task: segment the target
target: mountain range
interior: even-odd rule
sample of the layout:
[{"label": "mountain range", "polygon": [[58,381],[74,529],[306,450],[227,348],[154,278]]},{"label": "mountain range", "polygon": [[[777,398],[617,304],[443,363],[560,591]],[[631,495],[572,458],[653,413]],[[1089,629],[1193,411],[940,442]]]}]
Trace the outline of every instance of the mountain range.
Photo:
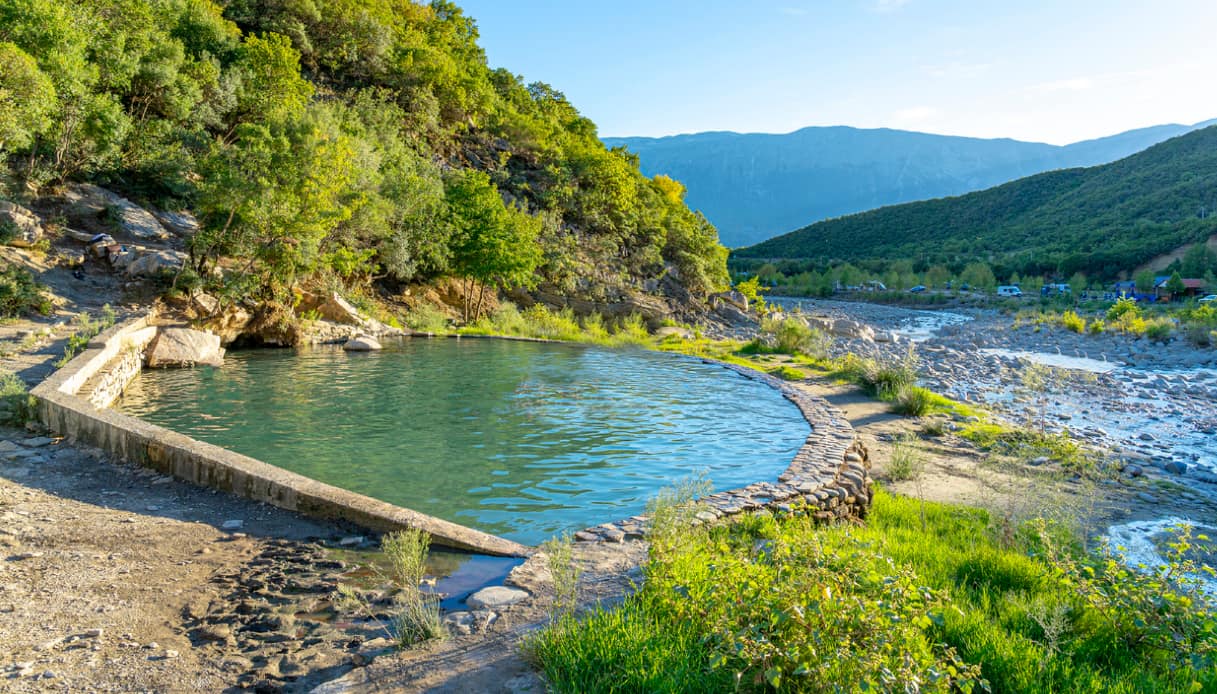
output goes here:
[{"label": "mountain range", "polygon": [[1217,125],[1172,138],[1126,158],[1103,165],[1046,172],[962,196],[907,203],[822,221],[733,253],[736,258],[774,259],[802,258],[820,261],[889,261],[908,257],[925,263],[955,264],[981,259],[1002,268],[999,277],[1012,273],[1067,276],[1080,271],[1094,277],[1109,277],[1128,272],[1151,259],[1217,235]]},{"label": "mountain range", "polygon": [[1217,119],[1192,125],[1159,125],[1063,146],[1006,139],[984,139],[938,135],[890,129],[861,129],[849,127],[809,127],[787,134],[743,134],[731,132],[711,132],[656,138],[632,137],[602,139],[610,147],[623,146],[639,156],[643,174],[666,174],[686,184],[688,206],[701,211],[718,229],[722,243],[730,248],[750,245],[817,221],[899,203],[963,194],[1049,170],[1090,166],[1112,162],[1165,140],[1216,123]]}]

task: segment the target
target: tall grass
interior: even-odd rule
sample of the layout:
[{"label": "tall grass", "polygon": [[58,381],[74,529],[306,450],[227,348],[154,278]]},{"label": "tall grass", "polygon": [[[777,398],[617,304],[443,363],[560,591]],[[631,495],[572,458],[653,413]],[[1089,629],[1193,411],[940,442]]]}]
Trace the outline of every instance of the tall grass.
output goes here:
[{"label": "tall grass", "polygon": [[1060,543],[1051,532],[1028,528],[1013,551],[996,545],[986,534],[987,514],[983,510],[898,498],[878,491],[867,526],[817,527],[806,517],[758,517],[689,537],[657,560],[667,569],[648,572],[648,582],[617,610],[599,610],[581,620],[570,617],[554,624],[531,641],[530,650],[556,692],[654,691],[758,691],[835,692],[843,691],[1146,692],[1199,692],[1217,689],[1217,612],[1186,585],[1159,574],[1144,580],[1129,577],[1120,566]]}]

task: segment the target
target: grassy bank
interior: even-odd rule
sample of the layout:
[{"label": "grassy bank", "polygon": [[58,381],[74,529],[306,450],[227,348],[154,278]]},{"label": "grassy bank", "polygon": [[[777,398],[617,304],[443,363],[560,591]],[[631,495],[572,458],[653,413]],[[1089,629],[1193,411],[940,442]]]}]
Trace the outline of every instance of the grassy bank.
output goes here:
[{"label": "grassy bank", "polygon": [[708,530],[683,526],[666,528],[654,542],[643,588],[617,608],[559,620],[530,642],[530,651],[556,691],[800,691],[1193,692],[1217,690],[1217,612],[1197,598],[1183,572],[1195,570],[1182,556],[1189,548],[1185,539],[1178,544],[1173,570],[1136,574],[1103,556],[1084,554],[1064,533],[1045,523],[1028,525],[1011,544],[999,544],[989,531],[989,516],[982,510],[894,497],[879,491],[866,526],[816,527],[808,518],[760,516]]}]

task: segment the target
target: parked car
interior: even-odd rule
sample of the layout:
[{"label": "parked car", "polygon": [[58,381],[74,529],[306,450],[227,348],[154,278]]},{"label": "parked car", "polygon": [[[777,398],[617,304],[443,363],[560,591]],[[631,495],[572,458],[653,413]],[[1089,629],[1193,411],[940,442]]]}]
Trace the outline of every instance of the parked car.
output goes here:
[{"label": "parked car", "polygon": [[1199,304],[1206,304],[1211,303],[1217,300],[1217,294],[1211,294],[1199,299]]},{"label": "parked car", "polygon": [[911,293],[921,293],[927,290],[926,286],[922,285],[917,285],[907,290]]},{"label": "parked car", "polygon": [[997,295],[1003,297],[1022,297],[1022,290],[1017,286],[1011,285],[1006,285],[997,287]]}]

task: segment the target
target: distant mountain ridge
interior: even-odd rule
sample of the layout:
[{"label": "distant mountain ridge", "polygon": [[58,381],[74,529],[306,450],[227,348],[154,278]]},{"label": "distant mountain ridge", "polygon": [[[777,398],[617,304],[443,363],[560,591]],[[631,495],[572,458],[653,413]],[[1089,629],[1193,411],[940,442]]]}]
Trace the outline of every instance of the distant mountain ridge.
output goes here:
[{"label": "distant mountain ridge", "polygon": [[1097,278],[1127,273],[1147,260],[1217,234],[1217,125],[1172,138],[1126,158],[1103,165],[1046,172],[962,196],[901,204],[823,221],[734,252],[733,257],[758,259],[801,258],[822,261],[888,261],[907,259],[956,265],[978,259],[998,266],[1001,277],[1012,273],[1067,276],[1080,271]]},{"label": "distant mountain ridge", "polygon": [[743,134],[731,132],[708,132],[657,138],[601,138],[610,147],[623,146],[638,155],[645,175],[667,174],[687,185],[689,207],[702,211],[719,230],[720,238],[728,248],[750,245],[817,221],[899,203],[963,194],[1045,171],[1097,165],[1114,161],[1176,136],[1217,123],[1216,119],[1193,125],[1159,125],[1062,146],[1005,139],[985,139],[938,135],[890,129],[861,129],[844,126],[810,127],[786,134]]}]

